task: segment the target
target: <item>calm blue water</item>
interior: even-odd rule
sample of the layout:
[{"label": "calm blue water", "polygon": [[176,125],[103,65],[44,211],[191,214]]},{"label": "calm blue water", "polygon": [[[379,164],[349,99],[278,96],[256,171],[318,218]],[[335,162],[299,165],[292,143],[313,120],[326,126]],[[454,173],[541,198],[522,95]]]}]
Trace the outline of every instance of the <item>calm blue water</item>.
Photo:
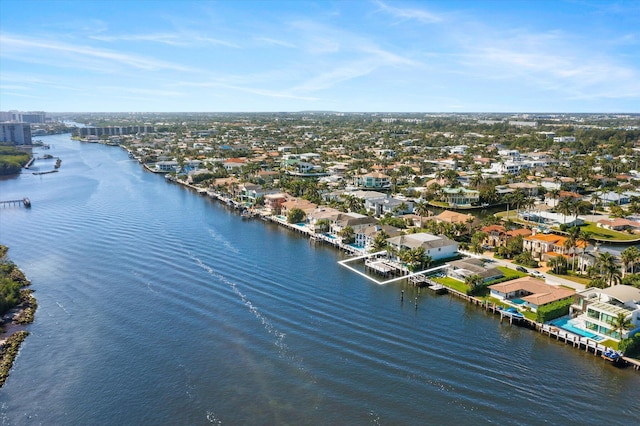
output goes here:
[{"label": "calm blue water", "polygon": [[[31,278],[39,304],[36,319],[0,395],[0,416],[3,424],[83,425],[268,424],[358,425],[466,424],[636,424],[640,410],[640,375],[609,366],[603,360],[524,329],[513,327],[451,297],[420,294],[418,310],[414,306],[414,290],[401,284],[378,286],[336,264],[342,254],[270,223],[244,220],[220,205],[144,171],[119,148],[74,142],[64,135],[42,138],[63,161],[59,173],[37,176],[28,173],[0,182],[0,199],[30,197],[34,208],[0,208],[0,243],[10,246],[10,256]],[[398,297],[405,288],[405,303]]]}]

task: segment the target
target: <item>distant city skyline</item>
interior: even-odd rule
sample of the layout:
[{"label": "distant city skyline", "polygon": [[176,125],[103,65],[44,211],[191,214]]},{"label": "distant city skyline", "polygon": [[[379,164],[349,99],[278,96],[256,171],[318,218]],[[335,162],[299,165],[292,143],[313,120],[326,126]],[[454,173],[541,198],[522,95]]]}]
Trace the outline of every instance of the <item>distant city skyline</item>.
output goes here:
[{"label": "distant city skyline", "polygon": [[337,1],[85,1],[3,0],[0,4],[0,110],[64,112],[184,111],[197,112],[293,112],[306,110],[356,112],[582,112],[640,113],[640,1],[617,1]]}]

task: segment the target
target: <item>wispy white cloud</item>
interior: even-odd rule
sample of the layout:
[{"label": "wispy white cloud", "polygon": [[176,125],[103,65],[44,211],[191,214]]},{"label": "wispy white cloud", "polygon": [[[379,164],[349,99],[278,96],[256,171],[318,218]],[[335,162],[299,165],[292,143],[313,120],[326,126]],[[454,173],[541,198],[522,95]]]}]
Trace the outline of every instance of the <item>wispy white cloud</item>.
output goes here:
[{"label": "wispy white cloud", "polygon": [[31,88],[26,86],[14,85],[10,85],[0,84],[0,88],[2,91],[9,90],[30,90]]},{"label": "wispy white cloud", "polygon": [[375,1],[379,8],[378,10],[386,13],[402,21],[409,20],[414,20],[426,24],[431,24],[440,22],[444,20],[444,16],[430,12],[424,9],[408,8],[403,8],[391,6],[381,1]]},{"label": "wispy white cloud", "polygon": [[156,87],[149,89],[135,87],[125,86],[96,86],[96,89],[104,92],[111,93],[115,92],[122,93],[129,93],[134,94],[147,95],[159,97],[179,97],[184,96],[184,93],[178,91],[172,90],[166,90]]},{"label": "wispy white cloud", "polygon": [[71,91],[82,91],[83,89],[76,86],[59,81],[59,79],[49,75],[43,76],[39,76],[23,73],[18,74],[9,72],[9,73],[0,74],[0,88],[4,89],[12,86],[24,88],[26,90],[34,90],[40,87],[45,87],[55,89],[60,89],[68,92]]},{"label": "wispy white cloud", "polygon": [[210,37],[186,33],[150,33],[146,34],[125,34],[115,35],[99,34],[88,36],[92,39],[107,42],[131,41],[136,42],[149,42],[163,44],[178,47],[195,47],[202,44],[217,45],[233,48],[240,48],[238,44]]},{"label": "wispy white cloud", "polygon": [[6,96],[10,96],[18,98],[36,99],[40,100],[45,99],[43,96],[30,94],[21,92],[3,91],[3,95]]},{"label": "wispy white cloud", "polygon": [[294,48],[298,47],[294,44],[287,41],[265,37],[256,37],[255,40],[260,43],[270,45],[280,46],[288,48]]},{"label": "wispy white cloud", "polygon": [[258,88],[235,85],[217,81],[208,81],[206,82],[180,82],[176,85],[187,87],[212,88],[220,88],[258,95],[266,97],[292,99],[310,101],[315,101],[319,98],[297,95],[286,90],[282,90],[282,91]]},{"label": "wispy white cloud", "polygon": [[290,24],[291,28],[299,33],[298,38],[300,44],[308,55],[311,65],[305,68],[307,71],[295,85],[292,90],[296,92],[315,92],[327,89],[355,79],[365,77],[380,69],[391,67],[419,68],[424,66],[418,61],[405,55],[402,48],[394,51],[380,47],[371,37],[355,32],[320,24],[313,21],[295,21]]},{"label": "wispy white cloud", "polygon": [[153,33],[149,34],[140,34],[118,35],[96,34],[88,37],[92,39],[106,42],[125,41],[135,41],[152,42],[164,44],[172,46],[186,46],[189,44],[183,39],[182,39],[175,34],[165,33]]},{"label": "wispy white cloud", "polygon": [[522,44],[500,47],[477,47],[476,52],[468,56],[466,65],[480,78],[489,80],[499,78],[503,79],[520,80],[523,85],[534,84],[546,90],[552,90],[561,95],[577,98],[614,97],[640,96],[640,74],[637,69],[617,63],[617,61],[604,55],[581,52],[576,49],[568,49],[554,50],[553,46],[536,50],[524,49]]},{"label": "wispy white cloud", "polygon": [[[2,34],[0,38],[3,48],[0,55],[4,56],[9,53],[34,55],[35,52],[49,56],[54,52],[69,54],[74,55],[75,59],[81,60],[84,58],[88,60],[97,59],[112,61],[121,65],[138,69],[147,70],[156,70],[167,69],[179,71],[194,71],[194,69],[188,67],[180,64],[176,64],[139,55],[128,54],[84,45],[76,45],[49,40],[36,39]],[[55,61],[52,65],[57,65]]]}]

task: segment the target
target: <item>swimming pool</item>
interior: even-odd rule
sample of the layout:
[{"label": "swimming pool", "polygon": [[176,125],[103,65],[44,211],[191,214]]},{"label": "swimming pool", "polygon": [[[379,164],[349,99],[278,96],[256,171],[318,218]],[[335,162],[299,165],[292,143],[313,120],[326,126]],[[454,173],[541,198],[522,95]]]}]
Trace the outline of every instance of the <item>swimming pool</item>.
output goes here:
[{"label": "swimming pool", "polygon": [[577,335],[588,338],[597,341],[605,340],[602,337],[583,329],[576,327],[572,319],[566,318],[568,317],[564,317],[551,321],[550,324],[563,329]]},{"label": "swimming pool", "polygon": [[514,298],[516,299],[510,299],[510,302],[515,303],[513,304],[521,305],[527,302],[519,298]]}]

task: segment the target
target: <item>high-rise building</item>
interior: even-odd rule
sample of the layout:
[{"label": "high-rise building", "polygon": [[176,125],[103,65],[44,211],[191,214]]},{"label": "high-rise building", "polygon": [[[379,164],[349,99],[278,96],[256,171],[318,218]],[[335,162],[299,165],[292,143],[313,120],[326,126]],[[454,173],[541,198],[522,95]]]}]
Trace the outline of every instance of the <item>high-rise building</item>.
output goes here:
[{"label": "high-rise building", "polygon": [[15,145],[32,145],[32,138],[30,126],[28,123],[11,122],[2,122],[0,125],[0,143],[5,143],[9,142]]},{"label": "high-rise building", "polygon": [[46,113],[42,111],[23,112],[15,110],[9,111],[0,111],[0,121],[8,121],[28,123],[34,124],[35,123],[44,123],[46,120]]}]

